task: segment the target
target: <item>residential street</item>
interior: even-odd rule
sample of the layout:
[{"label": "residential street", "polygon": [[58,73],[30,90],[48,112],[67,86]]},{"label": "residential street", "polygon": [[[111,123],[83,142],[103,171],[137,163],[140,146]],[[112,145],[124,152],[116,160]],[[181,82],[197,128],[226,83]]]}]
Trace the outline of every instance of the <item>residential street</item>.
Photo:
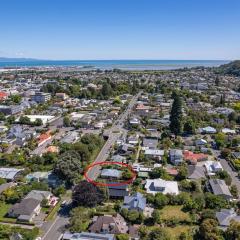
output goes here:
[{"label": "residential street", "polygon": [[238,190],[239,197],[240,199],[240,178],[239,180],[237,172],[233,171],[232,169],[227,161],[227,160],[220,158],[219,159],[220,161],[224,170],[226,170],[228,172],[232,179],[232,184],[236,185]]},{"label": "residential street", "polygon": [[[131,112],[137,100],[141,93],[142,92],[140,92],[132,98],[128,106],[125,110],[119,117],[115,122],[111,128],[109,132],[110,132],[109,137],[105,144],[98,155],[94,163],[97,163],[106,161],[109,156],[111,147],[115,144],[116,140],[121,136],[121,134],[124,130],[122,126],[123,126],[124,122],[127,118],[128,116]],[[98,176],[100,173],[100,168],[101,167],[97,166],[88,171],[88,177],[95,180]]]}]

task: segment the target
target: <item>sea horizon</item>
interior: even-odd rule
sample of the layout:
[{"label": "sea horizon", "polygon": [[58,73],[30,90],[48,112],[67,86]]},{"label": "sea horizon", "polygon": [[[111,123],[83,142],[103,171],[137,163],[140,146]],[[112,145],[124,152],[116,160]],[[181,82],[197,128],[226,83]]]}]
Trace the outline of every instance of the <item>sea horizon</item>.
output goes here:
[{"label": "sea horizon", "polygon": [[133,60],[135,59],[129,60],[46,60],[22,58],[16,59],[7,58],[3,58],[0,62],[0,69],[9,68],[26,68],[37,67],[35,68],[47,67],[51,68],[58,67],[73,67],[92,70],[94,69],[109,70],[113,69],[130,70],[171,70],[184,68],[205,67],[217,67],[223,64],[229,63],[231,60]]}]

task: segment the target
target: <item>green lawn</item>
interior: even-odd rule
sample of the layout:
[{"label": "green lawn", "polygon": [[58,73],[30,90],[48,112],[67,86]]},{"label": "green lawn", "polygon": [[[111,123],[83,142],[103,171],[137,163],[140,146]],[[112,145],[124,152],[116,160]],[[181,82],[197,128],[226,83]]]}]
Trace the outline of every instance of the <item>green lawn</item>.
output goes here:
[{"label": "green lawn", "polygon": [[11,206],[10,204],[7,204],[3,202],[0,202],[0,218],[6,217],[4,216],[6,215],[8,211]]},{"label": "green lawn", "polygon": [[13,223],[17,222],[16,221],[16,219],[14,218],[9,218],[6,216],[8,211],[12,205],[11,204],[7,204],[3,202],[0,202],[0,222]]},{"label": "green lawn", "polygon": [[161,219],[164,221],[176,220],[181,221],[191,221],[189,214],[182,211],[182,206],[166,206],[160,211],[161,213]]},{"label": "green lawn", "polygon": [[186,233],[191,232],[194,227],[195,226],[180,225],[182,226],[170,227],[165,227],[165,228],[169,233],[170,234],[172,239],[178,239],[181,233]]}]

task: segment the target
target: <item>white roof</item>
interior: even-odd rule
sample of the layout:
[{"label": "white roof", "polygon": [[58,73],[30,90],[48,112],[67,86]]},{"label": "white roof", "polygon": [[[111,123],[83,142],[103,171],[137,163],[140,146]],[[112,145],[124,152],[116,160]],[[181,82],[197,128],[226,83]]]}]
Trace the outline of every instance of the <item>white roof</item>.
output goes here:
[{"label": "white roof", "polygon": [[236,133],[236,131],[228,128],[223,128],[222,131],[223,133],[227,133],[234,134]]},{"label": "white roof", "polygon": [[[41,119],[44,125],[45,124],[48,122],[51,122],[55,117],[56,116],[41,115],[26,115],[24,116],[29,118],[31,122],[33,122],[37,119]],[[19,121],[20,118],[19,118],[15,121]]]},{"label": "white roof", "polygon": [[24,169],[8,168],[0,168],[0,178],[2,178],[12,180],[16,175],[18,173],[24,170]]},{"label": "white roof", "polygon": [[163,193],[164,194],[173,194],[177,195],[179,194],[178,183],[175,181],[168,181],[158,178],[160,179],[147,179],[146,182],[145,188],[147,192],[148,193],[155,194],[159,192]]},{"label": "white roof", "polygon": [[154,155],[163,156],[164,154],[164,150],[152,149],[146,149],[145,151],[145,155]]},{"label": "white roof", "polygon": [[223,169],[221,163],[217,161],[206,161],[204,164],[205,167],[209,175],[214,175],[216,171],[222,170]]}]

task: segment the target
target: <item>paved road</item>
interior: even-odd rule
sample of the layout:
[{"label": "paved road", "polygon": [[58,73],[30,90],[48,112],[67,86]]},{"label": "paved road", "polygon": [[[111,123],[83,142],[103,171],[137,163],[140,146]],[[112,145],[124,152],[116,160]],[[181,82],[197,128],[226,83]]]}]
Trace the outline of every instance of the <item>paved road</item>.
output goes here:
[{"label": "paved road", "polygon": [[[140,92],[131,99],[128,106],[125,110],[119,117],[115,122],[109,131],[109,137],[105,144],[98,155],[94,162],[95,163],[103,162],[106,161],[109,156],[111,147],[115,144],[116,140],[120,137],[122,132],[124,131],[123,126],[125,121],[128,117],[132,110],[132,109],[136,103],[137,100],[141,93],[142,92]],[[96,166],[88,171],[88,177],[95,180],[99,175],[100,173],[100,167]]]},{"label": "paved road", "polygon": [[[113,146],[116,141],[120,136],[122,131],[124,132],[123,126],[124,122],[127,118],[136,102],[141,92],[140,93],[133,97],[125,111],[121,114],[117,120],[113,125],[110,130],[110,134],[108,139],[95,160],[95,163],[100,162],[106,161],[108,157],[110,152],[110,148]],[[69,212],[71,208],[70,204],[63,208],[62,208],[55,220],[52,222],[46,222],[42,227],[43,232],[45,232],[44,237],[43,235],[42,240],[58,240],[61,236],[64,231],[65,231],[65,227],[69,222]],[[92,179],[96,179],[100,172],[100,168],[99,170],[96,166],[95,168],[88,172],[88,176],[92,178]],[[69,201],[68,203],[70,203],[70,199]]]},{"label": "paved road", "polygon": [[42,229],[45,233],[43,237],[42,236],[42,240],[58,240],[66,229],[65,228],[68,223],[69,225],[69,213],[71,209],[71,205],[70,200],[69,200],[65,207],[62,208],[59,212],[57,216],[53,222],[46,222],[42,227]]},{"label": "paved road", "polygon": [[220,158],[219,159],[224,170],[226,170],[228,172],[232,179],[232,184],[236,185],[236,186],[238,190],[238,194],[240,199],[240,179],[238,177],[238,173],[231,168],[227,160]]}]

